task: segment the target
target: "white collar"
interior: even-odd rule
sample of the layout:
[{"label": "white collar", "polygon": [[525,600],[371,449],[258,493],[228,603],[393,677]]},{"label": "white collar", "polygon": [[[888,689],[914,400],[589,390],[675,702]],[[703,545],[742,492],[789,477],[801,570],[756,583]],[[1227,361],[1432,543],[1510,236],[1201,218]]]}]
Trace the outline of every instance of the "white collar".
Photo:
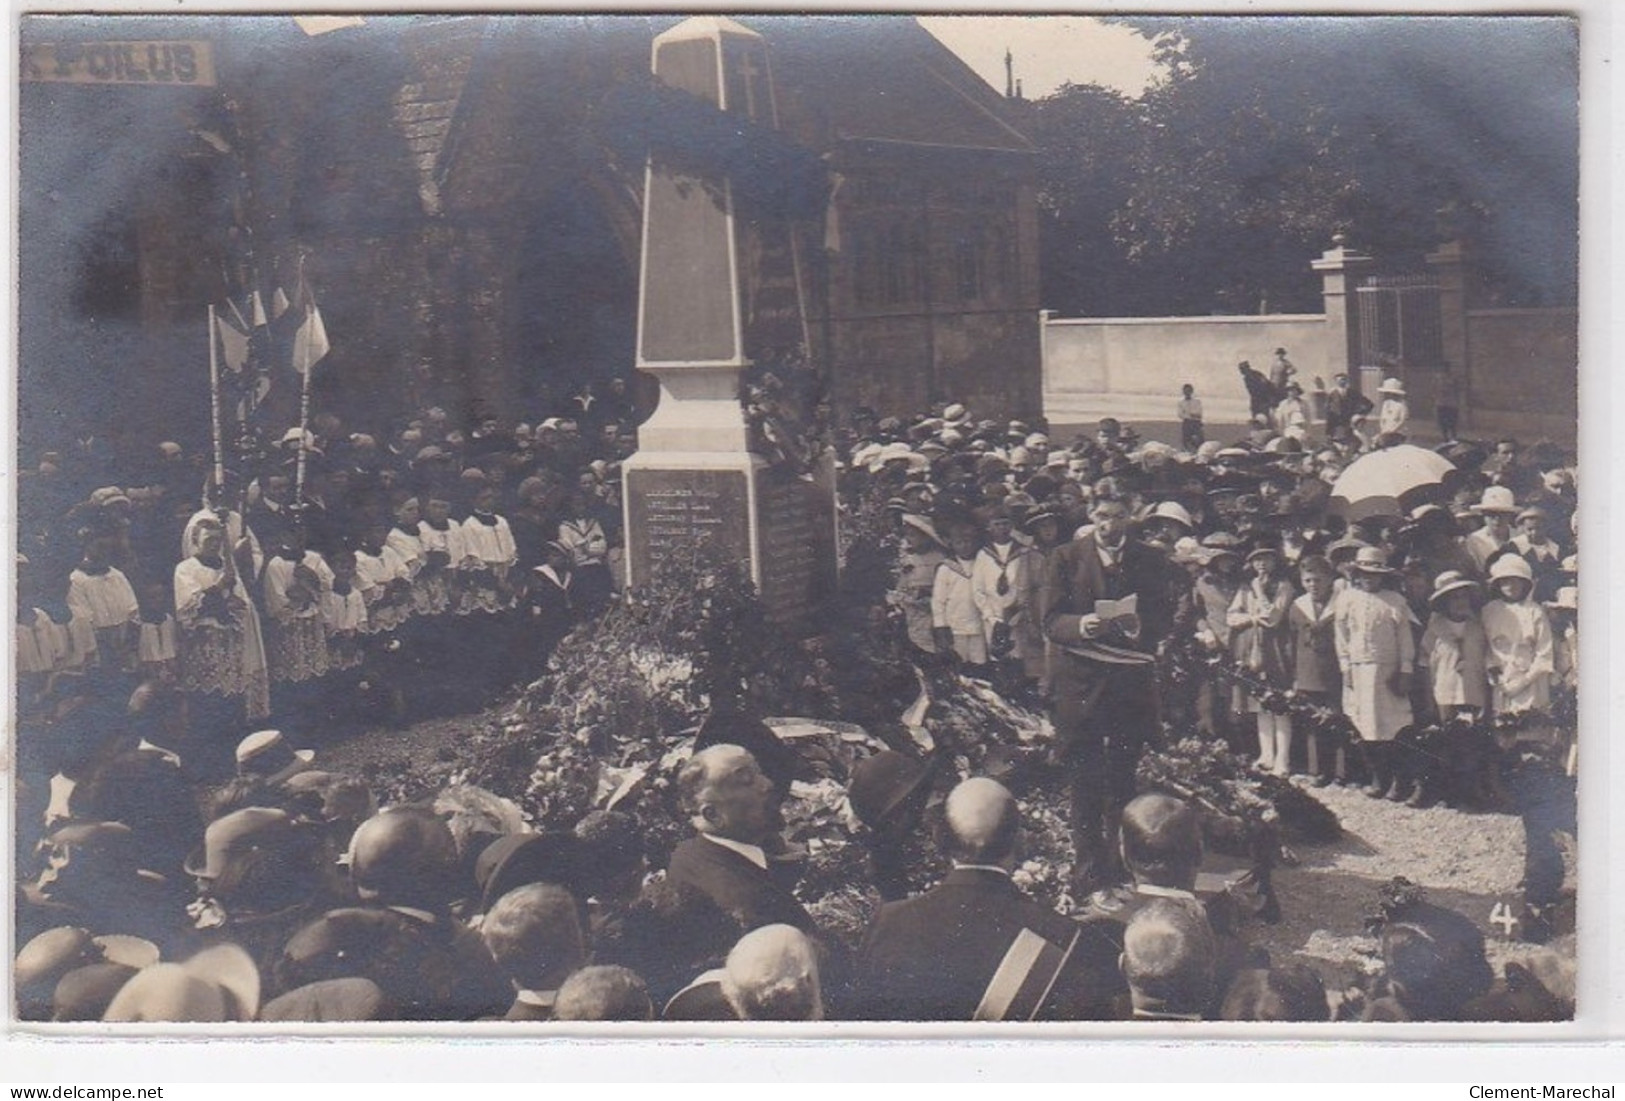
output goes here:
[{"label": "white collar", "polygon": [[1198,897],[1192,892],[1187,890],[1150,884],[1136,884],[1134,889],[1137,894],[1182,899],[1194,899]]},{"label": "white collar", "polygon": [[1293,603],[1307,615],[1314,619],[1326,619],[1331,618],[1337,594],[1335,591],[1329,595],[1317,615],[1311,595],[1306,592],[1297,597]]},{"label": "white collar", "polygon": [[1010,870],[999,865],[966,863],[954,861],[953,866],[954,871],[968,870],[973,871],[991,872],[999,874],[1008,879],[1013,878]]},{"label": "white collar", "polygon": [[741,842],[709,833],[701,833],[700,836],[720,846],[740,854],[765,872],[768,866],[765,852],[761,847]]}]

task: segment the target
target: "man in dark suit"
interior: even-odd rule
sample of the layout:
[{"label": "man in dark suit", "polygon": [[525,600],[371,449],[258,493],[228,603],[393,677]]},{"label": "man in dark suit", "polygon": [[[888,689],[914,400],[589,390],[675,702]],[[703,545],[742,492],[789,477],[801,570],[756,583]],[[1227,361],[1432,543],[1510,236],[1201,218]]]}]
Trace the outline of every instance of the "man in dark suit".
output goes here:
[{"label": "man in dark suit", "polygon": [[1203,1005],[1199,1011],[1215,1017],[1231,982],[1242,971],[1269,967],[1269,953],[1246,943],[1237,933],[1240,917],[1230,896],[1221,892],[1202,899],[1197,892],[1198,875],[1204,858],[1201,818],[1197,810],[1181,799],[1154,791],[1134,798],[1123,811],[1121,829],[1121,854],[1131,880],[1120,888],[1099,891],[1087,899],[1075,917],[1119,946],[1126,946],[1127,929],[1140,913],[1159,901],[1171,899],[1196,906],[1207,922],[1209,932],[1203,953],[1209,964],[1213,983],[1209,990],[1212,1001]]},{"label": "man in dark suit", "polygon": [[479,931],[494,960],[517,991],[504,1020],[551,1021],[558,992],[567,977],[587,963],[586,939],[579,921],[576,900],[562,887],[545,883],[531,883],[506,892],[488,911]]},{"label": "man in dark suit", "polygon": [[751,753],[734,744],[716,744],[697,752],[684,766],[677,778],[679,793],[699,835],[678,845],[669,862],[666,878],[676,886],[693,888],[738,922],[743,933],[770,924],[789,924],[814,936],[818,932],[810,916],[775,873],[774,849],[782,848],[780,796]]},{"label": "man in dark suit", "polygon": [[458,864],[455,841],[445,822],[424,809],[403,805],[372,816],[355,831],[347,854],[351,883],[362,904],[332,910],[291,936],[274,967],[271,986],[280,994],[316,982],[347,978],[368,978],[380,988],[393,1018],[408,1020],[472,1020],[500,1014],[513,1002],[514,990],[479,934],[452,918],[449,904],[457,888]]},{"label": "man in dark suit", "polygon": [[[1052,674],[1052,716],[1057,738],[1056,755],[1070,773],[1072,826],[1075,852],[1074,895],[1080,898],[1121,879],[1115,835],[1122,808],[1134,794],[1136,766],[1147,740],[1158,731],[1159,713],[1154,667],[1156,647],[1170,629],[1174,607],[1173,568],[1159,550],[1130,536],[1129,505],[1120,499],[1098,498],[1090,511],[1093,530],[1050,553],[1041,595],[1044,634],[1055,646]],[[1121,603],[1133,597],[1133,611]]]},{"label": "man in dark suit", "polygon": [[1080,926],[1026,897],[1010,879],[1018,858],[1020,811],[1011,793],[991,778],[971,778],[955,788],[944,805],[946,838],[955,869],[935,888],[918,897],[885,905],[867,932],[855,971],[857,979],[851,1007],[858,1018],[885,1020],[963,1020],[1105,1019],[1122,984],[1116,968],[1117,950],[1095,930]]}]

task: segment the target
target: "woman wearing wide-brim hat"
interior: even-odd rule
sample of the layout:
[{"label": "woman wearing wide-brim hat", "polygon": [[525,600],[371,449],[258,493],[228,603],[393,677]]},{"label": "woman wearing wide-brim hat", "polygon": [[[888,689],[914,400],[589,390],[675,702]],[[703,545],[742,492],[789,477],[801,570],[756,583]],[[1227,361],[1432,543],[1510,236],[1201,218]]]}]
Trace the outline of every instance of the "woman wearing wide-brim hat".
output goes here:
[{"label": "woman wearing wide-brim hat", "polygon": [[1409,693],[1417,654],[1409,609],[1401,595],[1386,586],[1395,575],[1382,548],[1367,546],[1356,551],[1351,583],[1339,599],[1335,620],[1336,649],[1343,681],[1344,711],[1359,733],[1373,779],[1364,790],[1367,795],[1400,800],[1406,797],[1398,772],[1394,741],[1400,730],[1414,722]]},{"label": "woman wearing wide-brim hat", "polygon": [[[1288,614],[1296,592],[1289,578],[1281,573],[1282,553],[1274,545],[1260,545],[1247,554],[1246,563],[1253,575],[1238,590],[1226,617],[1232,632],[1231,641],[1232,653],[1247,670],[1265,679],[1272,687],[1289,688],[1292,682],[1292,663]],[[1292,733],[1291,716],[1270,712],[1252,695],[1242,693],[1234,709],[1255,714],[1258,742],[1257,768],[1288,776]]]}]

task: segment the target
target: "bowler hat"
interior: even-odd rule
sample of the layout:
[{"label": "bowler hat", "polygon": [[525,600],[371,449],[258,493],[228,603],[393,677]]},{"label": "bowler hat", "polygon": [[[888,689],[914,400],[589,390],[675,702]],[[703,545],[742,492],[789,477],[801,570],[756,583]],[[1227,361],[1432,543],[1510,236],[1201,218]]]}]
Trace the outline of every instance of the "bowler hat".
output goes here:
[{"label": "bowler hat", "polygon": [[319,981],[295,988],[267,1002],[260,1012],[259,1020],[267,1022],[337,1022],[383,1020],[388,1011],[385,995],[377,984],[366,978],[351,977]]},{"label": "bowler hat", "polygon": [[506,834],[482,848],[474,866],[474,878],[480,890],[481,912],[487,910],[509,891],[521,886],[542,882],[553,883],[574,891],[581,871],[578,867],[580,844],[573,834]]},{"label": "bowler hat", "polygon": [[854,812],[861,821],[873,828],[881,824],[924,785],[932,779],[935,769],[935,758],[915,759],[893,750],[884,750],[858,761],[853,767],[848,792],[848,797]]},{"label": "bowler hat", "polygon": [[265,807],[247,807],[226,815],[210,823],[205,831],[204,843],[187,857],[182,869],[191,877],[218,881],[226,877],[228,872],[240,872],[252,854],[281,847],[291,835],[294,827],[291,817],[283,810]]},{"label": "bowler hat", "polygon": [[1020,525],[1023,531],[1030,533],[1042,522],[1051,521],[1059,522],[1062,516],[1057,509],[1049,505],[1042,505],[1027,513]]},{"label": "bowler hat", "polygon": [[119,990],[141,970],[123,963],[104,961],[76,968],[66,973],[56,985],[52,998],[52,1019],[57,1022],[77,1022],[100,1021]]}]

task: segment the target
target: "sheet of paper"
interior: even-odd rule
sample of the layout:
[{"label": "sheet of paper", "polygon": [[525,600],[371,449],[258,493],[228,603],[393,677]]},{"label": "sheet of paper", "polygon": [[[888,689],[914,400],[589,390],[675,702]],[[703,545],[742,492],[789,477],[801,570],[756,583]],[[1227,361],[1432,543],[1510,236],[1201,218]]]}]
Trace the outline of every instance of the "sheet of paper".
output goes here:
[{"label": "sheet of paper", "polygon": [[1131,594],[1127,597],[1119,600],[1096,600],[1094,608],[1094,613],[1103,620],[1111,621],[1121,617],[1137,615],[1137,594]]}]

